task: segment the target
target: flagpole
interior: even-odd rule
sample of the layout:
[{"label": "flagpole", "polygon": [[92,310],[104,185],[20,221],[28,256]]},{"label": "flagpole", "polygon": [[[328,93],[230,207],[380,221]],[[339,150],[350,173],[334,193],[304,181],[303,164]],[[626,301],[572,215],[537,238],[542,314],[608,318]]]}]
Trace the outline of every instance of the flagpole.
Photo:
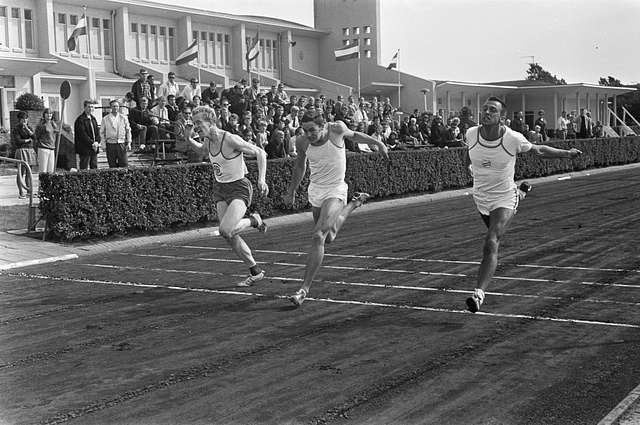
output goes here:
[{"label": "flagpole", "polygon": [[400,99],[401,91],[400,80],[399,53],[400,49],[398,49],[397,54],[397,64],[398,84],[398,109],[401,109],[401,97]]},{"label": "flagpole", "polygon": [[358,52],[357,71],[357,79],[358,89],[357,94],[358,92],[358,99],[360,96],[361,89],[360,70],[360,47],[358,44]]},{"label": "flagpole", "polygon": [[91,35],[91,28],[89,24],[89,20],[87,14],[87,9],[86,5],[83,5],[83,14],[84,16],[87,35],[88,51],[88,62],[89,84],[89,97],[93,100],[95,100],[96,94],[95,80],[93,72],[92,64],[91,43],[90,39]]}]

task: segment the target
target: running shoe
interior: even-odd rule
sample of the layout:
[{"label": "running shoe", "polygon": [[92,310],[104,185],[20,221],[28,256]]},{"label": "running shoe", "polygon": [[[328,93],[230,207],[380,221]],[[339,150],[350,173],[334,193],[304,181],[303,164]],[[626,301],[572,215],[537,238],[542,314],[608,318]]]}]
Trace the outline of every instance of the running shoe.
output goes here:
[{"label": "running shoe", "polygon": [[267,231],[267,226],[266,222],[263,221],[259,213],[253,213],[249,216],[255,220],[255,225],[252,225],[252,227],[256,228],[259,232],[264,233]]},{"label": "running shoe", "polygon": [[467,307],[470,312],[475,313],[479,311],[484,299],[484,292],[480,289],[475,289],[473,295],[466,299],[466,303]]},{"label": "running shoe", "polygon": [[249,287],[253,285],[255,283],[263,279],[265,275],[265,273],[263,269],[259,274],[255,275],[251,275],[242,281],[237,283],[238,288],[239,287]]},{"label": "running shoe", "polygon": [[356,203],[358,207],[365,203],[371,196],[370,194],[363,192],[355,192],[351,200],[351,202],[352,202]]},{"label": "running shoe", "polygon": [[297,307],[300,307],[304,301],[307,295],[307,291],[301,288],[293,295],[289,297],[290,301]]},{"label": "running shoe", "polygon": [[527,193],[531,191],[534,187],[527,182],[525,181],[519,185],[518,190],[518,195],[520,200],[522,200],[526,197]]}]

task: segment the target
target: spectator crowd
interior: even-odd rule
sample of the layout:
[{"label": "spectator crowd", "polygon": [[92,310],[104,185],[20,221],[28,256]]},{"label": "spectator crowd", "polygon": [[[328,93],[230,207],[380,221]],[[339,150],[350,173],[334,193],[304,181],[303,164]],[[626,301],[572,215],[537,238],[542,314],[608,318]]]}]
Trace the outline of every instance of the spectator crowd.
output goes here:
[{"label": "spectator crowd", "polygon": [[[232,86],[219,91],[214,81],[202,91],[199,80],[193,77],[183,89],[178,86],[175,73],[170,72],[166,81],[158,86],[145,69],[141,69],[129,92],[120,99],[111,101],[100,122],[95,117],[95,102],[85,100],[82,114],[76,118],[73,128],[75,148],[80,160],[79,169],[97,168],[97,156],[101,149],[105,151],[109,167],[126,167],[128,152],[133,149],[158,154],[158,150],[183,152],[188,162],[200,162],[208,160],[204,152],[196,150],[186,141],[189,137],[197,139],[197,134],[188,127],[193,108],[206,104],[215,110],[220,127],[263,149],[269,159],[296,157],[295,138],[302,134],[300,120],[306,111],[320,111],[327,121],[341,120],[352,130],[362,132],[377,138],[393,150],[458,147],[464,145],[466,130],[475,125],[472,111],[467,106],[447,117],[416,109],[410,113],[400,113],[388,98],[380,99],[349,96],[332,99],[325,96],[288,95],[282,84],[273,84],[268,91],[261,88],[259,78],[252,78],[249,86],[244,78]],[[28,148],[40,149],[38,156],[48,172],[53,167],[52,150],[56,132],[60,131],[51,117],[51,111],[46,110],[35,131],[31,130],[25,119],[21,119],[19,126],[14,133],[21,157],[31,163],[36,161],[28,155]],[[598,120],[594,123],[588,110],[582,109],[580,114],[563,112],[558,119],[554,136],[560,139],[602,137],[602,126]],[[550,133],[544,111],[540,110],[532,128],[527,125],[522,111],[516,112],[512,120],[506,119],[504,124],[523,134],[533,143],[545,143]],[[354,152],[371,152],[370,146],[346,141],[347,149]]]}]

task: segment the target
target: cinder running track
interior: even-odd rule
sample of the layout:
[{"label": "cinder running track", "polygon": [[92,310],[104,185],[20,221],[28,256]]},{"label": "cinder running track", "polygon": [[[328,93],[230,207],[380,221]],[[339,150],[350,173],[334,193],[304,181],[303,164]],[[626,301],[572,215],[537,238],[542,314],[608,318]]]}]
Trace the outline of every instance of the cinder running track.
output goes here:
[{"label": "cinder running track", "polygon": [[266,236],[251,232],[245,237],[270,277],[251,288],[235,288],[246,271],[219,237],[136,248],[59,263],[12,270],[0,275],[0,422],[12,424],[487,424],[595,424],[640,384],[640,190],[640,175],[635,169],[539,184],[524,201],[501,247],[501,262],[481,314],[466,313],[464,301],[474,286],[485,229],[468,196],[428,203],[382,208],[366,205],[350,218],[337,240],[326,248],[328,254],[307,302],[297,310],[283,297],[299,288],[310,239],[311,222],[272,226]]}]

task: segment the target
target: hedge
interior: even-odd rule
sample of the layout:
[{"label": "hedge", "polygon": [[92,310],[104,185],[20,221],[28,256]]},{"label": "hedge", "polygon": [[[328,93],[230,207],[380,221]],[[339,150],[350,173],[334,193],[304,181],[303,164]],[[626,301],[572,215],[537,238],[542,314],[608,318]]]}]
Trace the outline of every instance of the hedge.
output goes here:
[{"label": "hedge", "polygon": [[[104,169],[58,174],[40,173],[40,208],[46,223],[45,231],[48,238],[65,241],[101,238],[115,234],[121,235],[172,230],[215,221],[217,217],[212,198],[213,175],[209,164],[190,164],[142,168]],[[347,154],[347,181],[351,195],[355,191],[365,191],[377,199],[416,193],[425,193],[470,186],[472,181],[465,164],[466,148],[390,152],[389,162],[377,154]],[[545,160],[530,154],[519,155],[515,174],[517,180],[598,167],[640,162],[640,137],[631,137],[550,142],[551,146],[566,149],[574,146],[585,153],[580,157],[572,160],[566,159]],[[265,217],[292,211],[284,206],[282,196],[288,187],[295,161],[291,159],[268,160],[267,180],[270,190],[268,198],[255,197],[249,210],[257,210]],[[308,172],[298,191],[294,211],[310,208],[306,196]],[[247,161],[250,179],[255,187],[257,172],[256,161]]]}]

